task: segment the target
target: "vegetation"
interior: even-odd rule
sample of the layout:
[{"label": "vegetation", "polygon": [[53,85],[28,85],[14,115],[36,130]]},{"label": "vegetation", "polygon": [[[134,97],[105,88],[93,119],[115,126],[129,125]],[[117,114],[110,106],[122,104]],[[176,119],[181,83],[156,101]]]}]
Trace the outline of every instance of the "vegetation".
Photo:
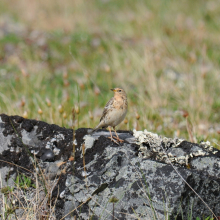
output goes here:
[{"label": "vegetation", "polygon": [[187,119],[190,123],[192,132],[197,141],[210,139],[217,143],[220,131],[219,121],[220,117],[219,56],[219,33],[217,28],[220,8],[218,1],[163,1],[130,0],[126,1],[109,0],[73,1],[68,0],[60,1],[56,0],[38,1],[33,4],[27,0],[12,3],[4,0],[0,2],[1,17],[0,50],[0,112],[12,115],[20,115],[68,127],[72,127],[71,116],[72,107],[78,109],[79,113],[76,122],[76,127],[94,127],[98,122],[104,106],[112,94],[109,88],[116,87],[122,87],[127,91],[129,100],[129,110],[126,122],[117,128],[124,129],[146,129],[167,136],[177,136],[188,139]]},{"label": "vegetation", "polygon": [[[129,102],[129,110],[126,120],[117,128],[124,129],[146,129],[165,136],[175,136],[194,141],[209,140],[215,147],[219,148],[220,132],[220,91],[219,80],[220,58],[219,53],[220,45],[218,28],[220,15],[220,6],[219,1],[161,0],[157,1],[137,0],[120,1],[116,0],[63,0],[13,1],[2,0],[0,4],[0,113],[5,113],[11,115],[20,115],[26,118],[33,118],[67,127],[72,127],[72,108],[77,115],[74,127],[94,127],[98,122],[104,106],[112,95],[111,87],[122,87],[127,91]],[[31,187],[35,190],[35,185],[26,176],[22,176],[16,180],[20,188]],[[13,206],[5,207],[5,220],[14,210]],[[9,202],[13,189],[6,188],[4,193]],[[39,209],[38,202],[34,209],[42,211],[39,215],[47,211]]]}]

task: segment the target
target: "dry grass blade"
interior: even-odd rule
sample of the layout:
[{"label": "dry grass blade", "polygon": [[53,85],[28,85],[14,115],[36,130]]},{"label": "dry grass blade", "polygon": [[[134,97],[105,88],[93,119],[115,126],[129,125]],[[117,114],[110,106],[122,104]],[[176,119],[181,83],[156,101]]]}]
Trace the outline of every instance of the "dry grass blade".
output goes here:
[{"label": "dry grass blade", "polygon": [[193,133],[193,126],[191,122],[190,122],[188,117],[186,117],[187,131],[189,135],[190,141],[190,142],[195,143],[197,143],[197,141]]}]

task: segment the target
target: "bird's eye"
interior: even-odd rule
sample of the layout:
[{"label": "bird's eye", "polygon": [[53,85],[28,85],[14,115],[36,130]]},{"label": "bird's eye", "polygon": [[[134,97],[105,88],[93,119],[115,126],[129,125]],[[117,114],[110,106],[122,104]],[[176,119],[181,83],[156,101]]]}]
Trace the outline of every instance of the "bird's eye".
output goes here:
[{"label": "bird's eye", "polygon": [[121,90],[117,90],[120,92],[121,92]]}]

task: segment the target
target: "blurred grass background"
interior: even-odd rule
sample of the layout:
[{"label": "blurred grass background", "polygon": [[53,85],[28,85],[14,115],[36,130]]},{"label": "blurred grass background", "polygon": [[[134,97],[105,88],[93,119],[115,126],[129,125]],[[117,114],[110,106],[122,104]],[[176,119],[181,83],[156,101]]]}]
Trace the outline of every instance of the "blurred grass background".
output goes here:
[{"label": "blurred grass background", "polygon": [[104,106],[113,94],[110,89],[114,87],[122,87],[127,91],[129,102],[129,109],[126,120],[116,129],[145,129],[169,137],[175,136],[188,139],[191,132],[197,141],[208,140],[217,144],[220,139],[220,97],[220,76],[219,72],[220,62],[220,43],[219,39],[220,7],[220,1],[198,0],[160,0],[156,1],[136,0],[119,1],[115,0],[92,0],[88,1],[78,0],[60,0],[35,1],[21,0],[12,2],[5,0],[1,0],[0,6],[0,112],[12,115],[19,115],[29,118],[41,120],[67,127],[72,127],[72,107],[78,112],[75,123],[75,127],[94,127],[98,122]]}]

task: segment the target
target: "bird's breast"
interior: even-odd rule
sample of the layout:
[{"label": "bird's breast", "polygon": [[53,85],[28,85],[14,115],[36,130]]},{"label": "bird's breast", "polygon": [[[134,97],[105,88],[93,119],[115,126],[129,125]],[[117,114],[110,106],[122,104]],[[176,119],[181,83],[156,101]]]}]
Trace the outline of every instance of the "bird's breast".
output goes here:
[{"label": "bird's breast", "polygon": [[120,109],[115,109],[109,112],[108,117],[106,119],[106,124],[110,125],[111,126],[116,126],[121,123],[124,119],[127,112],[127,109],[123,108],[124,109],[118,108]]}]

